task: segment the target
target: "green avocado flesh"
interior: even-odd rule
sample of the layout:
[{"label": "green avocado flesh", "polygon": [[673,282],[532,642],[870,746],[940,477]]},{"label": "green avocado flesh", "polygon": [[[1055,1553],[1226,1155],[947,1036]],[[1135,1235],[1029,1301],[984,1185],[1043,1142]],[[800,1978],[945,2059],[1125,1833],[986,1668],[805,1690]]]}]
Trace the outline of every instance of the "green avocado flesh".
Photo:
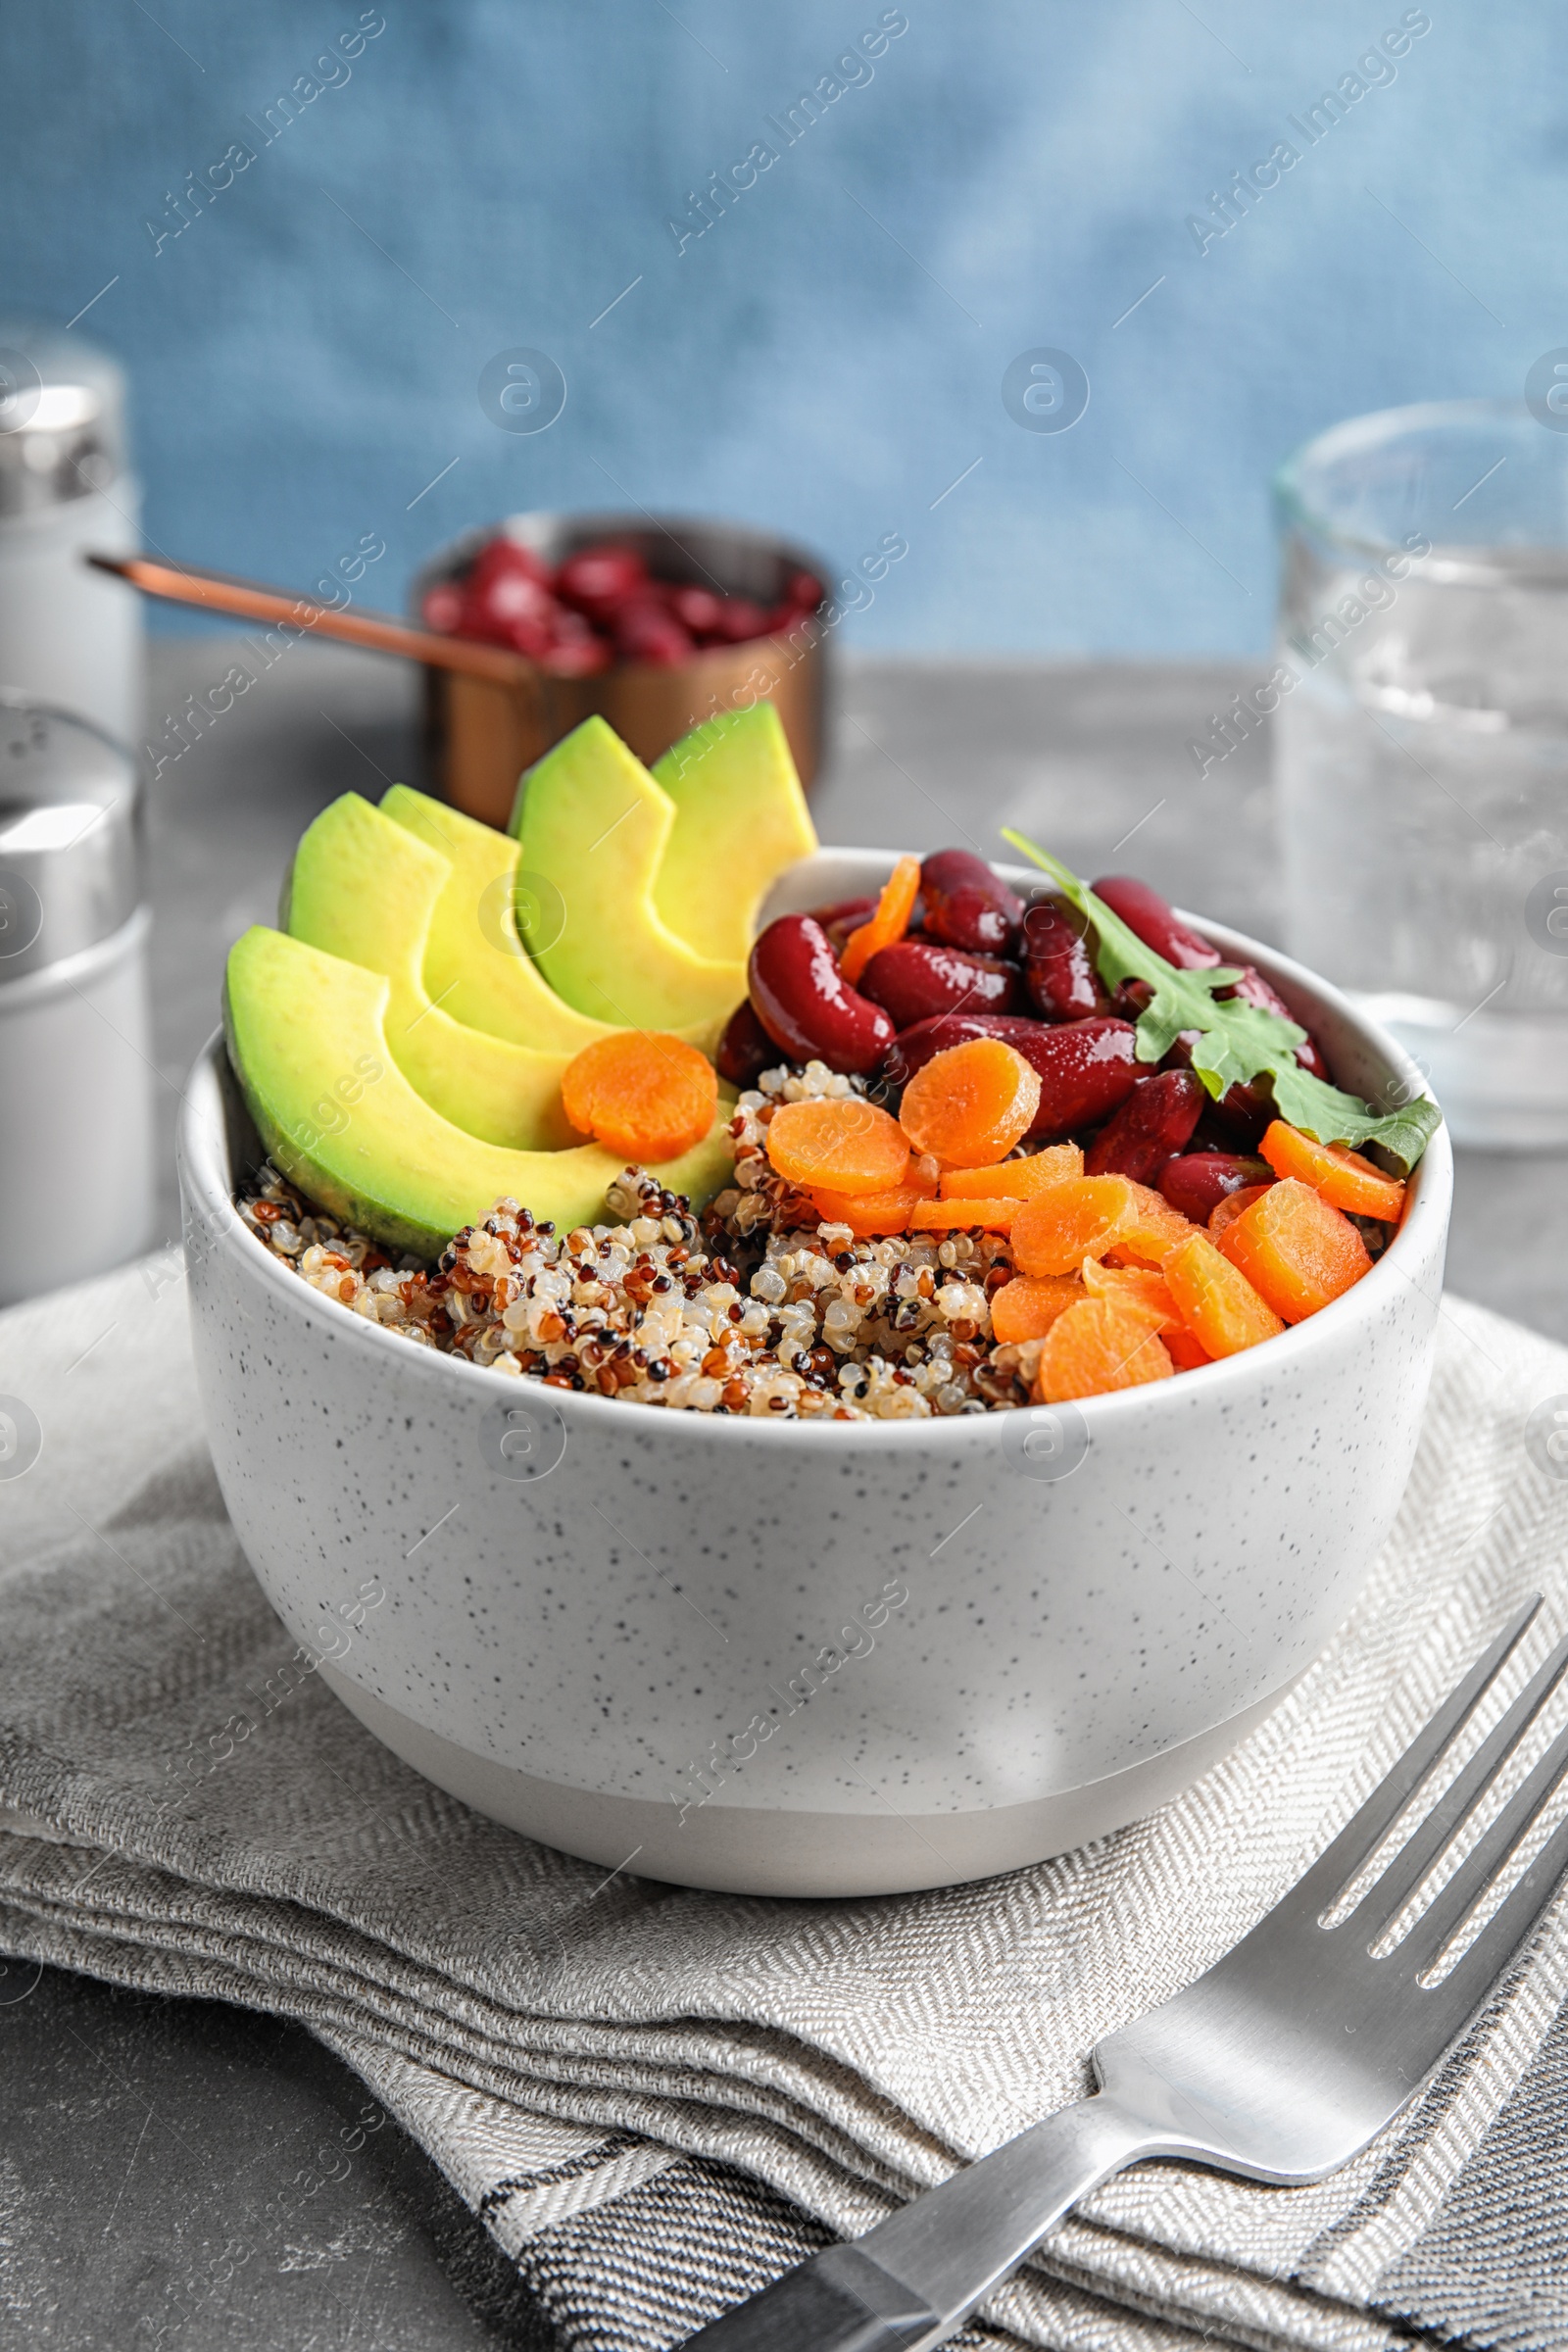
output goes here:
[{"label": "green avocado flesh", "polygon": [[701,955],[716,961],[746,962],[765,895],[782,870],[819,846],[784,730],[773,704],[760,701],[750,709],[721,713],[693,729],[655,763],[651,775],[674,803],[675,818],[654,884],[654,906],[667,928]]},{"label": "green avocado flesh", "polygon": [[557,892],[564,918],[558,939],[536,947],[536,960],[553,989],[578,1009],[614,1026],[668,1030],[706,1022],[717,1029],[748,992],[744,955],[710,960],[679,938],[658,911],[655,883],[675,824],[675,804],[600,716],[594,715],[553,748],[521,780],[510,831],[522,842],[521,864]]},{"label": "green avocado flesh", "polygon": [[[262,1140],[276,1165],[314,1200],[393,1250],[433,1257],[458,1229],[484,1218],[499,1198],[510,1197],[561,1230],[608,1220],[604,1194],[624,1163],[597,1144],[547,1152],[513,1151],[464,1132],[420,1098],[388,1045],[386,1019],[392,985],[386,976],[275,931],[254,926],[233,946],[228,960],[223,1008],[229,1054]],[[662,1185],[703,1206],[730,1177],[733,1147],[721,1119],[695,1150],[651,1171]]]},{"label": "green avocado flesh", "polygon": [[578,1142],[561,1107],[561,1078],[570,1054],[513,1043],[468,1027],[425,992],[426,948],[432,920],[453,872],[446,858],[359,796],[350,793],[328,807],[304,834],[294,860],[288,899],[287,932],[308,945],[385,976],[389,984],[384,1028],[391,1056],[418,1095],[453,1124],[485,1141],[520,1150],[555,1150]]},{"label": "green avocado flesh", "polygon": [[380,811],[447,860],[447,872],[424,944],[424,986],[456,1022],[511,1043],[570,1056],[626,1022],[601,1022],[572,1008],[554,992],[518,939],[513,919],[513,886],[520,854],[514,839],[400,783],[381,797]]}]

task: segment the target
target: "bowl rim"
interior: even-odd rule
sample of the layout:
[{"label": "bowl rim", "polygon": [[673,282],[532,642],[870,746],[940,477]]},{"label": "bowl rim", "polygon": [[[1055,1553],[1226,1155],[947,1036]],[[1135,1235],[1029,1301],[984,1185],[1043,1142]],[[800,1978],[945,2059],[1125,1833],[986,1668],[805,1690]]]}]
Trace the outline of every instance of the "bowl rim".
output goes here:
[{"label": "bowl rim", "polygon": [[[273,1285],[296,1312],[347,1343],[384,1352],[412,1378],[457,1381],[478,1400],[523,1399],[538,1390],[563,1418],[631,1439],[656,1416],[704,1444],[814,1446],[842,1451],[864,1444],[944,1450],[992,1443],[1023,1413],[1060,1410],[1044,1406],[892,1421],[839,1423],[683,1412],[648,1405],[632,1421],[620,1400],[519,1380],[436,1349],[421,1348],[315,1290],[253,1234],[235,1209],[222,1111],[224,1086],[238,1090],[220,1027],[204,1044],[183,1092],[176,1153],[182,1194],[219,1250],[237,1246],[251,1275]],[[1091,1435],[1109,1436],[1142,1415],[1187,1409],[1190,1402],[1242,1394],[1274,1366],[1347,1331],[1352,1321],[1371,1323],[1396,1295],[1395,1284],[1421,1287],[1406,1261],[1419,1261],[1446,1230],[1452,1191],[1452,1150],[1446,1121],[1432,1139],[1414,1175],[1403,1220],[1386,1251],[1351,1289],[1273,1341],[1166,1380],[1075,1401]],[[1321,976],[1249,935],[1179,908],[1180,919],[1193,925],[1230,960],[1256,964],[1290,1002],[1294,994],[1313,998],[1346,1022],[1411,1090],[1430,1094],[1420,1070],[1395,1039]],[[875,859],[890,870],[896,852],[826,845],[813,858]],[[1031,870],[996,865],[998,875],[1034,885],[1041,881]]]}]

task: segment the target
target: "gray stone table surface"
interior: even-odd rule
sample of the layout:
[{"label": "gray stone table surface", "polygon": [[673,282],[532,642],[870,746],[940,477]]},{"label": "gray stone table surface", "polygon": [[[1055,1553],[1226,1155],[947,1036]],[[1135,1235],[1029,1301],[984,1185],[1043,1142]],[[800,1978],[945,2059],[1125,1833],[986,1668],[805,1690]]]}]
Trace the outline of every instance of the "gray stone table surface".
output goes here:
[{"label": "gray stone table surface", "polygon": [[[550,2342],[507,2267],[417,2149],[387,2122],[344,2179],[324,2184],[301,2224],[290,2187],[367,2104],[357,2081],[299,2030],[210,2005],[138,1996],[14,1963],[0,1969],[0,2342],[88,2351],[165,2341],[244,2352],[385,2352]],[[1179,902],[1273,940],[1279,907],[1263,741],[1250,742],[1199,782],[1184,745],[1247,679],[1240,666],[960,662],[858,660],[840,670],[831,762],[814,798],[823,840],[921,850],[957,842],[997,853],[999,824],[1019,824],[1083,871],[1137,870]],[[251,922],[273,920],[284,864],[304,825],[338,793],[422,780],[416,679],[399,663],[301,642],[157,779],[152,806],[153,967],[164,1147],[162,1231],[178,1235],[172,1134],[184,1076],[214,1023],[226,946]],[[1568,1158],[1462,1152],[1449,1267],[1452,1287],[1557,1337],[1568,1338]],[[222,638],[161,639],[153,649],[152,727],[228,667]]]}]

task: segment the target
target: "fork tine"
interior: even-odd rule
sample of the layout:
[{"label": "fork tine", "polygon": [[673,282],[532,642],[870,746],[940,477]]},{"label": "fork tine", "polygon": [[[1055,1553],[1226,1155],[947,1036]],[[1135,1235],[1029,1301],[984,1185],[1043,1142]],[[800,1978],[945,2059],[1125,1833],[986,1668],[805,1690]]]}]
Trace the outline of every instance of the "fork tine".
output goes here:
[{"label": "fork tine", "polygon": [[1564,1729],[1536,1765],[1524,1783],[1418,1920],[1395,1954],[1403,1974],[1417,1973],[1435,1963],[1451,1936],[1550,1799],[1568,1762],[1568,1729]]},{"label": "fork tine", "polygon": [[1420,1886],[1497,1771],[1501,1763],[1552,1694],[1568,1663],[1567,1637],[1554,1649],[1462,1771],[1363,1895],[1346,1922],[1374,1942]]},{"label": "fork tine", "polygon": [[1380,1842],[1429,1769],[1465,1722],[1540,1610],[1543,1598],[1538,1592],[1529,1599],[1450,1694],[1348,1823],[1286,1897],[1292,1913],[1304,1906],[1319,1916],[1355,1875]]},{"label": "fork tine", "polygon": [[1568,1873],[1568,1820],[1562,1821],[1531,1866],[1452,1970],[1436,1986],[1420,1991],[1427,2036],[1433,2049],[1446,2045],[1495,1987]]}]

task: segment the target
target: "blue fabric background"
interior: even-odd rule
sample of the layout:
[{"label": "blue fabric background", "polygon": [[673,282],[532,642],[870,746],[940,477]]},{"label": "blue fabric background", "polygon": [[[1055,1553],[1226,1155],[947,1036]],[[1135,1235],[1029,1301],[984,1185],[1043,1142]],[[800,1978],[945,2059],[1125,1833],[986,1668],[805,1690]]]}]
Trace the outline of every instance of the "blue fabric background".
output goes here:
[{"label": "blue fabric background", "polygon": [[[1295,443],[1341,416],[1423,397],[1519,390],[1531,360],[1566,339],[1561,238],[1568,137],[1560,16],[1544,0],[1405,10],[1400,0],[386,0],[364,18],[385,27],[329,72],[315,63],[361,23],[359,1],[59,0],[8,11],[4,300],[65,320],[115,278],[80,321],[130,363],[150,540],[183,558],[303,586],[369,532],[389,547],[362,593],[394,606],[418,557],[467,522],[531,505],[708,510],[788,527],[844,566],[895,531],[910,546],[846,633],[866,646],[1151,654],[1262,647],[1273,590],[1266,477]],[[485,361],[517,345],[549,352],[569,386],[560,420],[535,436],[500,431],[475,392]],[[1023,431],[1001,399],[1007,363],[1041,345],[1074,354],[1093,391],[1072,431]],[[1431,24],[1314,145],[1288,125],[1405,19]],[[809,125],[787,145],[774,120],[887,14],[908,23]],[[1301,157],[1202,251],[1188,216],[1284,140]],[[762,140],[778,158],[680,251],[667,221]],[[186,178],[206,175],[240,141],[255,160],[205,201]],[[267,109],[298,87],[298,117],[264,143]]]}]

